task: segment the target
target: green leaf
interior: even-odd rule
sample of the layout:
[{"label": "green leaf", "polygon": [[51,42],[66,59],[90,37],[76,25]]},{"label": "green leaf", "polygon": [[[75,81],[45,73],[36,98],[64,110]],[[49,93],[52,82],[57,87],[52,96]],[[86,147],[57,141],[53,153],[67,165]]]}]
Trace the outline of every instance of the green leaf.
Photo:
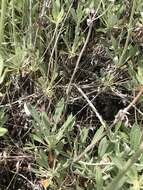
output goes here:
[{"label": "green leaf", "polygon": [[57,20],[58,15],[60,11],[60,1],[58,0],[55,1],[55,0],[51,3],[53,3],[52,11],[52,15],[55,21]]},{"label": "green leaf", "polygon": [[134,124],[134,125],[131,130],[130,137],[130,143],[131,147],[133,150],[137,150],[141,142],[142,133],[141,130],[137,124]]},{"label": "green leaf", "polygon": [[57,1],[53,1],[52,11],[52,15],[53,19],[51,18],[50,20],[54,22],[56,24],[61,22],[62,20],[62,18],[64,14],[64,10],[61,6],[60,0],[55,0]]},{"label": "green leaf", "polygon": [[112,161],[116,166],[118,169],[122,170],[124,166],[125,163],[123,159],[119,157],[114,157],[113,156]]},{"label": "green leaf", "polygon": [[29,104],[27,104],[27,108],[28,110],[31,114],[35,121],[36,122],[40,125],[41,123],[41,119],[38,112],[34,107]]},{"label": "green leaf", "polygon": [[64,99],[62,98],[58,103],[56,107],[55,113],[53,117],[54,120],[56,124],[60,121],[61,117],[64,107]]},{"label": "green leaf", "polygon": [[0,84],[2,84],[4,80],[7,73],[7,69],[5,69],[1,77],[0,78]]},{"label": "green leaf", "polygon": [[138,172],[136,166],[132,166],[127,173],[128,179],[129,177],[128,182],[129,180],[132,185],[133,181],[133,180],[137,180],[138,178]]},{"label": "green leaf", "polygon": [[36,161],[39,165],[40,166],[46,169],[49,167],[48,162],[48,158],[46,154],[43,150],[40,150],[39,153],[39,155]]},{"label": "green leaf", "polygon": [[109,144],[106,137],[105,137],[100,141],[98,149],[98,155],[101,157],[103,157],[106,152],[107,149]]},{"label": "green leaf", "polygon": [[116,124],[115,129],[115,133],[117,133],[122,125],[122,122],[120,121]]},{"label": "green leaf", "polygon": [[96,144],[105,134],[104,133],[104,127],[102,125],[96,132],[93,138],[92,143],[92,144]]},{"label": "green leaf", "polygon": [[49,136],[45,136],[44,139],[46,142],[48,146],[49,150],[55,149],[56,144],[57,146],[58,140],[56,139],[56,135],[51,135]]},{"label": "green leaf", "polygon": [[136,77],[138,81],[142,86],[143,84],[143,66],[138,66],[138,71],[136,75]]},{"label": "green leaf", "polygon": [[43,128],[43,134],[48,135],[50,134],[51,124],[47,115],[45,112],[42,112],[41,115],[41,131]]},{"label": "green leaf", "polygon": [[6,128],[0,127],[0,137],[4,136],[8,131]]},{"label": "green leaf", "polygon": [[0,77],[1,77],[3,72],[4,66],[4,62],[2,56],[0,54]]},{"label": "green leaf", "polygon": [[23,64],[26,56],[27,56],[27,53],[25,49],[26,48],[16,47],[15,51],[15,55],[11,55],[10,62],[9,68],[10,66],[11,69],[15,69],[13,70],[19,71],[19,70]]},{"label": "green leaf", "polygon": [[89,129],[84,127],[81,131],[80,133],[81,143],[85,143],[88,136],[89,130]]},{"label": "green leaf", "polygon": [[4,127],[3,126],[7,120],[7,116],[5,114],[5,109],[0,109],[0,127]]},{"label": "green leaf", "polygon": [[77,185],[76,186],[76,190],[85,190]]},{"label": "green leaf", "polygon": [[4,69],[4,61],[2,56],[0,54],[0,84],[2,84],[4,80],[5,76],[7,72],[7,69]]},{"label": "green leaf", "polygon": [[96,189],[99,190],[103,190],[103,181],[102,172],[100,168],[98,166],[96,169]]},{"label": "green leaf", "polygon": [[111,27],[112,27],[117,24],[118,20],[117,15],[113,14],[114,15],[110,15],[108,18],[108,26]]},{"label": "green leaf", "polygon": [[34,134],[32,135],[34,136],[32,136],[34,140],[38,142],[43,144],[44,146],[45,144],[43,140],[43,139],[38,136]]},{"label": "green leaf", "polygon": [[103,189],[106,190],[117,190],[121,189],[121,188],[126,181],[127,181],[127,177],[126,176],[122,176],[122,178],[121,179],[117,179],[118,175],[117,177],[113,178],[113,182],[109,183],[109,185]]},{"label": "green leaf", "polygon": [[74,124],[74,119],[72,115],[70,115],[70,117],[69,115],[67,119],[61,128],[60,129],[57,135],[56,136],[57,141],[61,141],[60,140],[64,135],[65,130],[67,129],[67,131],[70,131],[72,128]]},{"label": "green leaf", "polygon": [[116,50],[118,47],[118,41],[112,36],[111,35],[112,48],[112,49],[116,51]]}]

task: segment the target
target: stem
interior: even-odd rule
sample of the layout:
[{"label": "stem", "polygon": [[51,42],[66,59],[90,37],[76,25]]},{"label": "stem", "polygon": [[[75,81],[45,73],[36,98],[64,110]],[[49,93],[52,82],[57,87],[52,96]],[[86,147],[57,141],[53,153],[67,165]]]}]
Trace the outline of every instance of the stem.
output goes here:
[{"label": "stem", "polygon": [[128,112],[131,107],[133,107],[133,104],[134,106],[143,93],[143,88],[142,86],[140,90],[133,100],[124,110],[124,112]]},{"label": "stem", "polygon": [[132,27],[131,29],[132,25],[133,17],[135,12],[136,6],[136,0],[133,0],[132,11],[131,9],[131,14],[128,26],[128,32],[126,40],[123,51],[119,60],[118,67],[119,65],[119,67],[123,65],[124,56],[125,56],[128,46],[130,38],[131,33],[132,31]]},{"label": "stem", "polygon": [[30,47],[32,47],[32,6],[33,0],[30,0],[29,3],[29,30],[30,28],[29,33]]},{"label": "stem", "polygon": [[52,70],[53,68],[53,64],[54,66],[53,61],[53,57],[55,50],[56,49],[60,34],[61,34],[61,30],[60,30],[58,35],[57,35],[59,24],[60,23],[57,23],[55,29],[54,33],[53,38],[56,37],[54,45],[52,49],[52,50],[49,60],[48,71],[48,75],[51,68]]},{"label": "stem", "polygon": [[102,126],[106,129],[107,129],[107,125],[105,121],[104,121],[102,117],[99,113],[98,111],[92,103],[87,96],[82,90],[81,88],[80,88],[76,85],[74,85],[77,89],[87,102],[90,107],[93,111],[99,120]]},{"label": "stem", "polygon": [[88,145],[82,153],[75,158],[74,157],[73,163],[75,163],[81,160],[94,146],[98,143],[101,138],[105,136],[105,132],[103,132],[102,135],[101,135],[97,138],[95,139],[96,134],[95,132],[95,136],[94,136],[92,141],[91,144]]},{"label": "stem", "polygon": [[0,44],[1,46],[3,41],[4,35],[4,25],[6,12],[7,4],[7,0],[2,0],[1,5],[1,12],[0,25]]},{"label": "stem", "polygon": [[140,97],[143,93],[143,87],[141,87],[140,91],[138,93],[129,105],[122,110],[118,110],[120,111],[116,114],[115,119],[111,126],[109,127],[111,128],[116,125],[120,120],[121,122],[123,117],[124,119],[124,115],[128,113],[128,112],[131,108],[132,107],[134,106]]},{"label": "stem", "polygon": [[93,22],[92,22],[89,27],[88,33],[86,39],[86,40],[82,48],[76,63],[74,70],[69,83],[67,89],[66,93],[67,95],[67,99],[69,94],[70,93],[71,87],[71,85],[74,79],[76,73],[79,66],[80,61],[82,57],[83,53],[85,50],[89,40],[91,33],[93,25]]},{"label": "stem", "polygon": [[13,36],[14,46],[16,49],[17,45],[16,35],[15,24],[15,18],[14,5],[15,4],[14,0],[12,0],[12,22]]}]

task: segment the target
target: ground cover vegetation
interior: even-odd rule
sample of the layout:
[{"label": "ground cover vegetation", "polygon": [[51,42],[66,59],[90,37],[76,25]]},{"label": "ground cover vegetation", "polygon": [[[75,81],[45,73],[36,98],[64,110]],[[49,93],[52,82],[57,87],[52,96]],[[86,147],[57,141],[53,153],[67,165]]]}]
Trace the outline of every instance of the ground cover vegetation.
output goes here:
[{"label": "ground cover vegetation", "polygon": [[143,107],[143,13],[143,0],[28,0],[0,0],[0,7],[0,129],[0,190],[74,190],[138,190],[143,189],[143,133],[142,129]]}]

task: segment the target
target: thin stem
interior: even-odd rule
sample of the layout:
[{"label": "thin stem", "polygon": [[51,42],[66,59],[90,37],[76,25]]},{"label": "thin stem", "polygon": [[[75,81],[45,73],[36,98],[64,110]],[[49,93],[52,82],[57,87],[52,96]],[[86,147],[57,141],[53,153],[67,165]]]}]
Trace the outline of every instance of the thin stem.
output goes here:
[{"label": "thin stem", "polygon": [[98,111],[92,103],[87,96],[82,90],[81,88],[80,88],[76,85],[74,85],[80,93],[85,99],[90,107],[93,111],[99,120],[102,126],[106,129],[107,129],[107,127],[106,123],[103,119],[101,115],[100,115]]},{"label": "thin stem", "polygon": [[134,106],[143,93],[143,87],[141,87],[140,91],[138,93],[130,104],[124,109],[125,111],[123,112],[128,112],[130,108]]},{"label": "thin stem", "polygon": [[15,0],[12,0],[12,22],[13,36],[13,40],[14,42],[13,41],[14,44],[15,49],[17,46],[16,34],[15,25],[15,15],[14,8]]},{"label": "thin stem", "polygon": [[3,41],[4,35],[4,25],[6,12],[7,4],[7,0],[2,0],[1,5],[1,12],[0,25],[0,44],[1,46]]},{"label": "thin stem", "polygon": [[101,138],[105,136],[105,132],[103,130],[104,130],[103,125],[102,128],[98,129],[103,131],[102,132],[103,133],[97,136],[97,134],[96,132],[91,143],[86,147],[82,153],[75,158],[74,157],[73,163],[75,163],[81,160],[94,146],[99,142]]},{"label": "thin stem", "polygon": [[118,67],[119,65],[119,67],[123,65],[124,56],[125,56],[128,46],[130,38],[130,37],[132,30],[132,25],[133,17],[135,12],[136,6],[136,0],[133,0],[132,11],[131,9],[131,14],[128,26],[128,32],[126,40],[123,51],[119,60]]},{"label": "thin stem", "polygon": [[83,47],[82,48],[82,49],[77,60],[74,70],[69,83],[67,89],[66,93],[67,95],[67,99],[69,94],[70,93],[71,87],[71,85],[74,79],[76,73],[79,66],[80,61],[82,57],[83,53],[85,50],[89,40],[91,33],[93,25],[93,23],[92,21],[89,27],[88,33],[86,39],[86,40]]},{"label": "thin stem", "polygon": [[33,0],[29,0],[29,29],[30,29],[29,33],[30,47],[32,47],[32,6]]},{"label": "thin stem", "polygon": [[122,110],[118,110],[120,111],[116,114],[115,119],[111,126],[109,127],[111,128],[116,125],[119,121],[122,121],[124,117],[128,112],[131,108],[132,107],[134,106],[143,93],[143,87],[141,87],[140,91],[138,93],[129,105]]}]

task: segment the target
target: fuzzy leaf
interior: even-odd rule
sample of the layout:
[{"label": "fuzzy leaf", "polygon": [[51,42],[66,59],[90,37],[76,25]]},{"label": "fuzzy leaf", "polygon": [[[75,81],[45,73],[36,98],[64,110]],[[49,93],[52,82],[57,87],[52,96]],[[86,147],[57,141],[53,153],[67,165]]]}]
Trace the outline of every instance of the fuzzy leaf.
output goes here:
[{"label": "fuzzy leaf", "polygon": [[104,156],[104,154],[105,154],[109,144],[106,137],[105,137],[100,141],[98,149],[98,153],[100,157]]},{"label": "fuzzy leaf", "polygon": [[98,166],[96,169],[96,189],[99,190],[103,190],[103,183],[102,172],[100,168]]},{"label": "fuzzy leaf", "polygon": [[143,84],[143,66],[139,66],[138,69],[138,73],[137,71],[136,77],[138,81],[142,86]]},{"label": "fuzzy leaf", "polygon": [[94,136],[92,142],[92,144],[96,144],[105,134],[104,133],[104,127],[102,125],[97,131]]},{"label": "fuzzy leaf", "polygon": [[57,141],[61,141],[59,140],[63,137],[66,130],[66,128],[69,132],[70,131],[74,124],[74,120],[72,115],[70,115],[67,119],[63,125],[60,129],[57,135],[56,136]]},{"label": "fuzzy leaf", "polygon": [[54,120],[56,124],[60,121],[61,117],[64,107],[64,99],[62,98],[58,103],[56,107],[55,113],[53,117]]},{"label": "fuzzy leaf", "polygon": [[43,140],[43,139],[38,136],[34,134],[33,135],[33,139],[38,142],[43,144],[44,146],[45,144]]},{"label": "fuzzy leaf", "polygon": [[0,54],[0,76],[1,78],[4,67],[4,62],[2,56]]},{"label": "fuzzy leaf", "polygon": [[0,137],[4,136],[8,131],[6,128],[0,127]]},{"label": "fuzzy leaf", "polygon": [[138,125],[135,124],[132,128],[131,130],[130,137],[130,141],[131,147],[133,150],[137,150],[141,142],[142,133],[141,130]]}]

